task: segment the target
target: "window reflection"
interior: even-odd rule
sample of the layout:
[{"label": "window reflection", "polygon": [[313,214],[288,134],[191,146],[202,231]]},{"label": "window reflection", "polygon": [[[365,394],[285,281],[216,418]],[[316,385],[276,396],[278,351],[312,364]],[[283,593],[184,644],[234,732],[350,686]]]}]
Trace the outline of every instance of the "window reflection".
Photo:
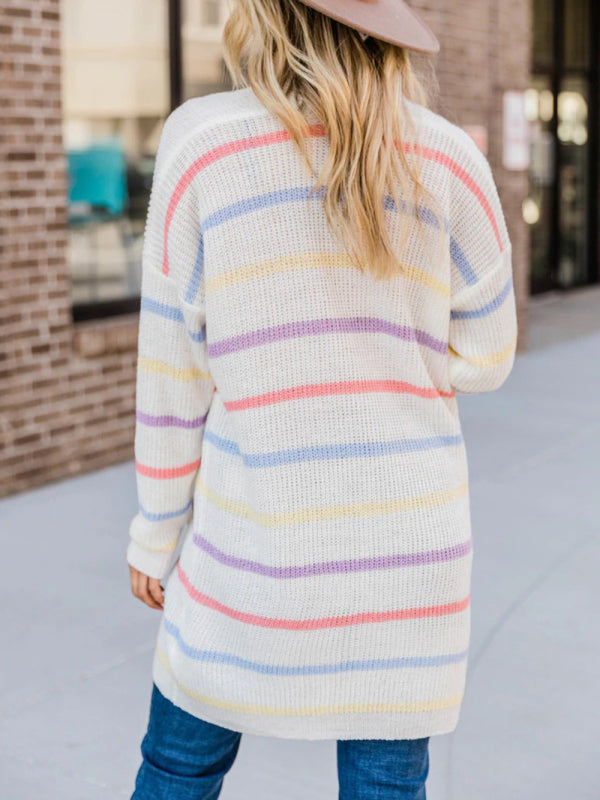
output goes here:
[{"label": "window reflection", "polygon": [[533,78],[526,96],[526,107],[531,129],[530,193],[522,208],[523,218],[531,228],[531,285],[533,291],[586,284],[590,279],[594,230],[591,226],[593,189],[597,184],[596,165],[591,158],[590,126],[596,113],[598,88],[589,66],[598,32],[591,24],[592,0],[535,0]]},{"label": "window reflection", "polygon": [[552,123],[554,115],[554,96],[550,88],[550,78],[545,76],[536,76],[533,80],[533,84],[526,94],[526,111],[530,124],[531,159],[530,164],[530,193],[523,205],[522,210],[524,221],[532,227],[531,246],[531,276],[534,283],[540,284],[545,281],[551,261],[552,243],[552,215],[553,189],[555,181],[555,141],[552,129]]},{"label": "window reflection", "polygon": [[558,112],[559,116],[558,135],[561,142],[582,145],[587,142],[587,130],[588,108],[587,102],[581,93],[574,91],[563,91],[559,93],[558,104]]},{"label": "window reflection", "polygon": [[590,17],[591,5],[589,0],[565,0],[565,8],[563,34],[564,40],[564,52],[565,66],[570,67],[584,68],[589,65],[591,52],[589,31],[591,22]]},{"label": "window reflection", "polygon": [[182,0],[182,39],[183,61],[183,94],[186,99],[204,94],[229,89],[231,85],[222,57],[222,32],[228,10],[228,6],[225,0]]},{"label": "window reflection", "polygon": [[534,0],[534,17],[535,23],[533,31],[533,46],[535,63],[543,67],[548,66],[552,63],[553,57],[554,3],[549,0]]},{"label": "window reflection", "polygon": [[72,300],[74,304],[122,299],[139,295],[142,235],[157,146],[162,124],[169,110],[168,34],[167,0],[61,0],[64,139],[68,169],[68,208],[69,230],[68,257],[72,279]]},{"label": "window reflection", "polygon": [[588,115],[587,82],[586,78],[570,77],[563,80],[558,101],[558,133],[561,152],[559,205],[560,209],[560,253],[557,278],[560,285],[568,286],[585,281],[587,273],[589,238],[588,214],[589,202],[590,156],[589,148],[584,146],[588,139]]}]

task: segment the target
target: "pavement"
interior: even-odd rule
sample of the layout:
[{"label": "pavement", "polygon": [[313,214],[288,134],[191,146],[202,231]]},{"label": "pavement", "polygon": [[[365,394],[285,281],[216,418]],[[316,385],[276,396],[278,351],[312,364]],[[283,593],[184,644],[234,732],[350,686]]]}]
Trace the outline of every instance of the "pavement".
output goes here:
[{"label": "pavement", "polygon": [[[600,781],[597,743],[600,738],[600,623],[598,617],[600,553],[600,287],[531,299],[531,349],[519,356],[505,385],[495,392],[458,399],[469,459],[474,544],[471,654],[466,693],[458,728],[453,734],[432,737],[428,800],[598,800]],[[0,798],[9,800],[129,800],[140,759],[139,745],[147,722],[152,654],[160,614],[131,596],[125,554],[128,522],[136,511],[134,466],[130,462],[0,500],[0,540],[3,546],[4,604],[0,610],[2,649],[0,684]],[[276,739],[244,734],[236,761],[225,780],[220,800],[332,800],[337,797],[335,742]]]}]

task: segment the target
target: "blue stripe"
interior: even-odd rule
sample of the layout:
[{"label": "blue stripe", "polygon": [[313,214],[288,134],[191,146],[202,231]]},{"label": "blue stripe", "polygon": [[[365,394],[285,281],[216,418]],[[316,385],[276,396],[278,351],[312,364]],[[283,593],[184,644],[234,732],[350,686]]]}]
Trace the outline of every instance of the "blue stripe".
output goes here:
[{"label": "blue stripe", "polygon": [[188,334],[193,341],[198,342],[203,342],[206,338],[206,331],[204,326],[199,331],[193,332],[187,329]]},{"label": "blue stripe", "polygon": [[[308,200],[312,187],[292,187],[249,197],[220,209],[206,217],[202,222],[202,229],[205,231],[250,212],[287,202],[296,202]],[[450,250],[451,256],[465,281],[469,285],[476,282],[477,277],[466,256],[453,237],[450,237]],[[439,229],[439,222],[433,211],[423,205],[419,205],[418,215],[423,221]],[[396,210],[397,207],[391,195],[385,195],[383,205],[385,210]],[[321,187],[311,197],[316,199],[324,197],[326,187]],[[400,202],[403,213],[407,213],[407,204],[401,197]],[[446,230],[449,231],[449,221],[445,221]],[[415,210],[413,205],[412,211],[414,215]]]},{"label": "blue stripe", "polygon": [[450,252],[452,260],[453,260],[467,285],[474,285],[477,281],[477,276],[466,256],[454,238],[450,237]]},{"label": "blue stripe", "polygon": [[414,439],[402,439],[385,442],[344,443],[336,445],[319,445],[287,450],[276,451],[269,453],[253,454],[241,453],[237,443],[220,437],[209,430],[205,430],[203,440],[211,442],[220,450],[241,456],[244,464],[249,467],[269,467],[310,460],[370,457],[374,457],[398,453],[407,453],[449,446],[457,446],[463,442],[462,434],[451,436],[439,436]]},{"label": "blue stripe", "polygon": [[180,628],[163,615],[164,630],[175,638],[182,652],[191,659],[232,666],[263,674],[278,676],[317,675],[345,672],[386,669],[436,667],[462,662],[467,658],[468,649],[457,653],[429,656],[399,657],[395,658],[350,660],[334,663],[295,666],[275,665],[252,661],[232,654],[218,651],[194,648],[182,639]]},{"label": "blue stripe", "polygon": [[488,315],[501,306],[508,295],[512,286],[513,279],[511,275],[502,291],[498,295],[485,305],[477,309],[462,311],[451,310],[451,319],[467,319],[483,317]]},{"label": "blue stripe", "polygon": [[185,296],[185,300],[191,303],[195,299],[200,283],[202,273],[204,258],[203,236],[201,235],[199,240],[198,251],[196,259],[188,285]]},{"label": "blue stripe", "polygon": [[[423,204],[420,204],[417,211],[414,205],[411,205],[411,214],[418,217],[427,224],[438,229],[440,228],[439,222],[433,211]],[[393,211],[397,210],[396,204],[391,195],[386,195],[383,201],[384,209]],[[408,214],[408,207],[406,202],[400,197],[401,209],[404,214]],[[449,224],[446,219],[446,230],[449,230]]]},{"label": "blue stripe", "polygon": [[[383,203],[384,210],[389,211],[396,211],[397,207],[395,202],[391,195],[385,195]],[[407,205],[405,201],[400,197],[401,208],[402,212],[406,214],[407,212]]]},{"label": "blue stripe", "polygon": [[[436,216],[432,210],[422,204],[419,208],[418,215],[420,219],[438,230],[440,227],[439,222]],[[446,230],[448,230],[449,224],[446,219]]]},{"label": "blue stripe", "polygon": [[[162,303],[156,301],[147,296],[142,296],[140,307],[141,311],[146,311],[170,320],[185,324],[184,316],[181,310],[177,307]],[[199,331],[192,331],[185,327],[190,338],[196,342],[203,342],[207,336],[204,325]]]},{"label": "blue stripe", "polygon": [[184,323],[184,319],[182,311],[177,307],[158,302],[144,295],[141,299],[141,310],[156,314],[170,320]]},{"label": "blue stripe", "polygon": [[150,521],[159,521],[174,518],[180,516],[188,511],[192,505],[192,499],[182,509],[170,512],[157,513],[153,513],[146,510],[139,504],[139,511],[144,518]]},{"label": "blue stripe", "polygon": [[[312,187],[293,187],[288,189],[282,189],[243,199],[221,209],[206,217],[202,222],[202,229],[207,230],[242,215],[286,202],[296,202],[308,200]],[[314,193],[314,198],[324,197],[325,187],[322,187]]]}]

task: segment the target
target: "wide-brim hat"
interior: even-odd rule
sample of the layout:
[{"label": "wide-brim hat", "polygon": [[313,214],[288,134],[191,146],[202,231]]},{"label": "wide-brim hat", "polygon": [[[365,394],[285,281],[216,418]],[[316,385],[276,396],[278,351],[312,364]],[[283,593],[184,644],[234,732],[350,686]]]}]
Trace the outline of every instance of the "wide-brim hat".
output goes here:
[{"label": "wide-brim hat", "polygon": [[440,44],[434,33],[404,0],[300,0],[306,5],[360,32],[364,37],[371,36],[415,51],[433,54],[439,52]]}]

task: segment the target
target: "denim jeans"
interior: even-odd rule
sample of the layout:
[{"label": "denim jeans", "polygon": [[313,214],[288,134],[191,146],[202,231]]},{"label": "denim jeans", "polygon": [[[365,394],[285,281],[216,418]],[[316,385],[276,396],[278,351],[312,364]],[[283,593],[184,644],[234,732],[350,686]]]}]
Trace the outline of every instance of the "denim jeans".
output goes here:
[{"label": "denim jeans", "polygon": [[[142,762],[137,773],[134,792],[130,800],[215,800],[219,797],[225,775],[233,765],[238,751],[242,734],[200,719],[177,707],[161,693],[153,682],[148,727],[141,743]],[[393,740],[337,740],[337,767],[339,786],[338,800],[426,800],[425,783],[429,768],[428,746],[429,737],[417,739]]]}]

